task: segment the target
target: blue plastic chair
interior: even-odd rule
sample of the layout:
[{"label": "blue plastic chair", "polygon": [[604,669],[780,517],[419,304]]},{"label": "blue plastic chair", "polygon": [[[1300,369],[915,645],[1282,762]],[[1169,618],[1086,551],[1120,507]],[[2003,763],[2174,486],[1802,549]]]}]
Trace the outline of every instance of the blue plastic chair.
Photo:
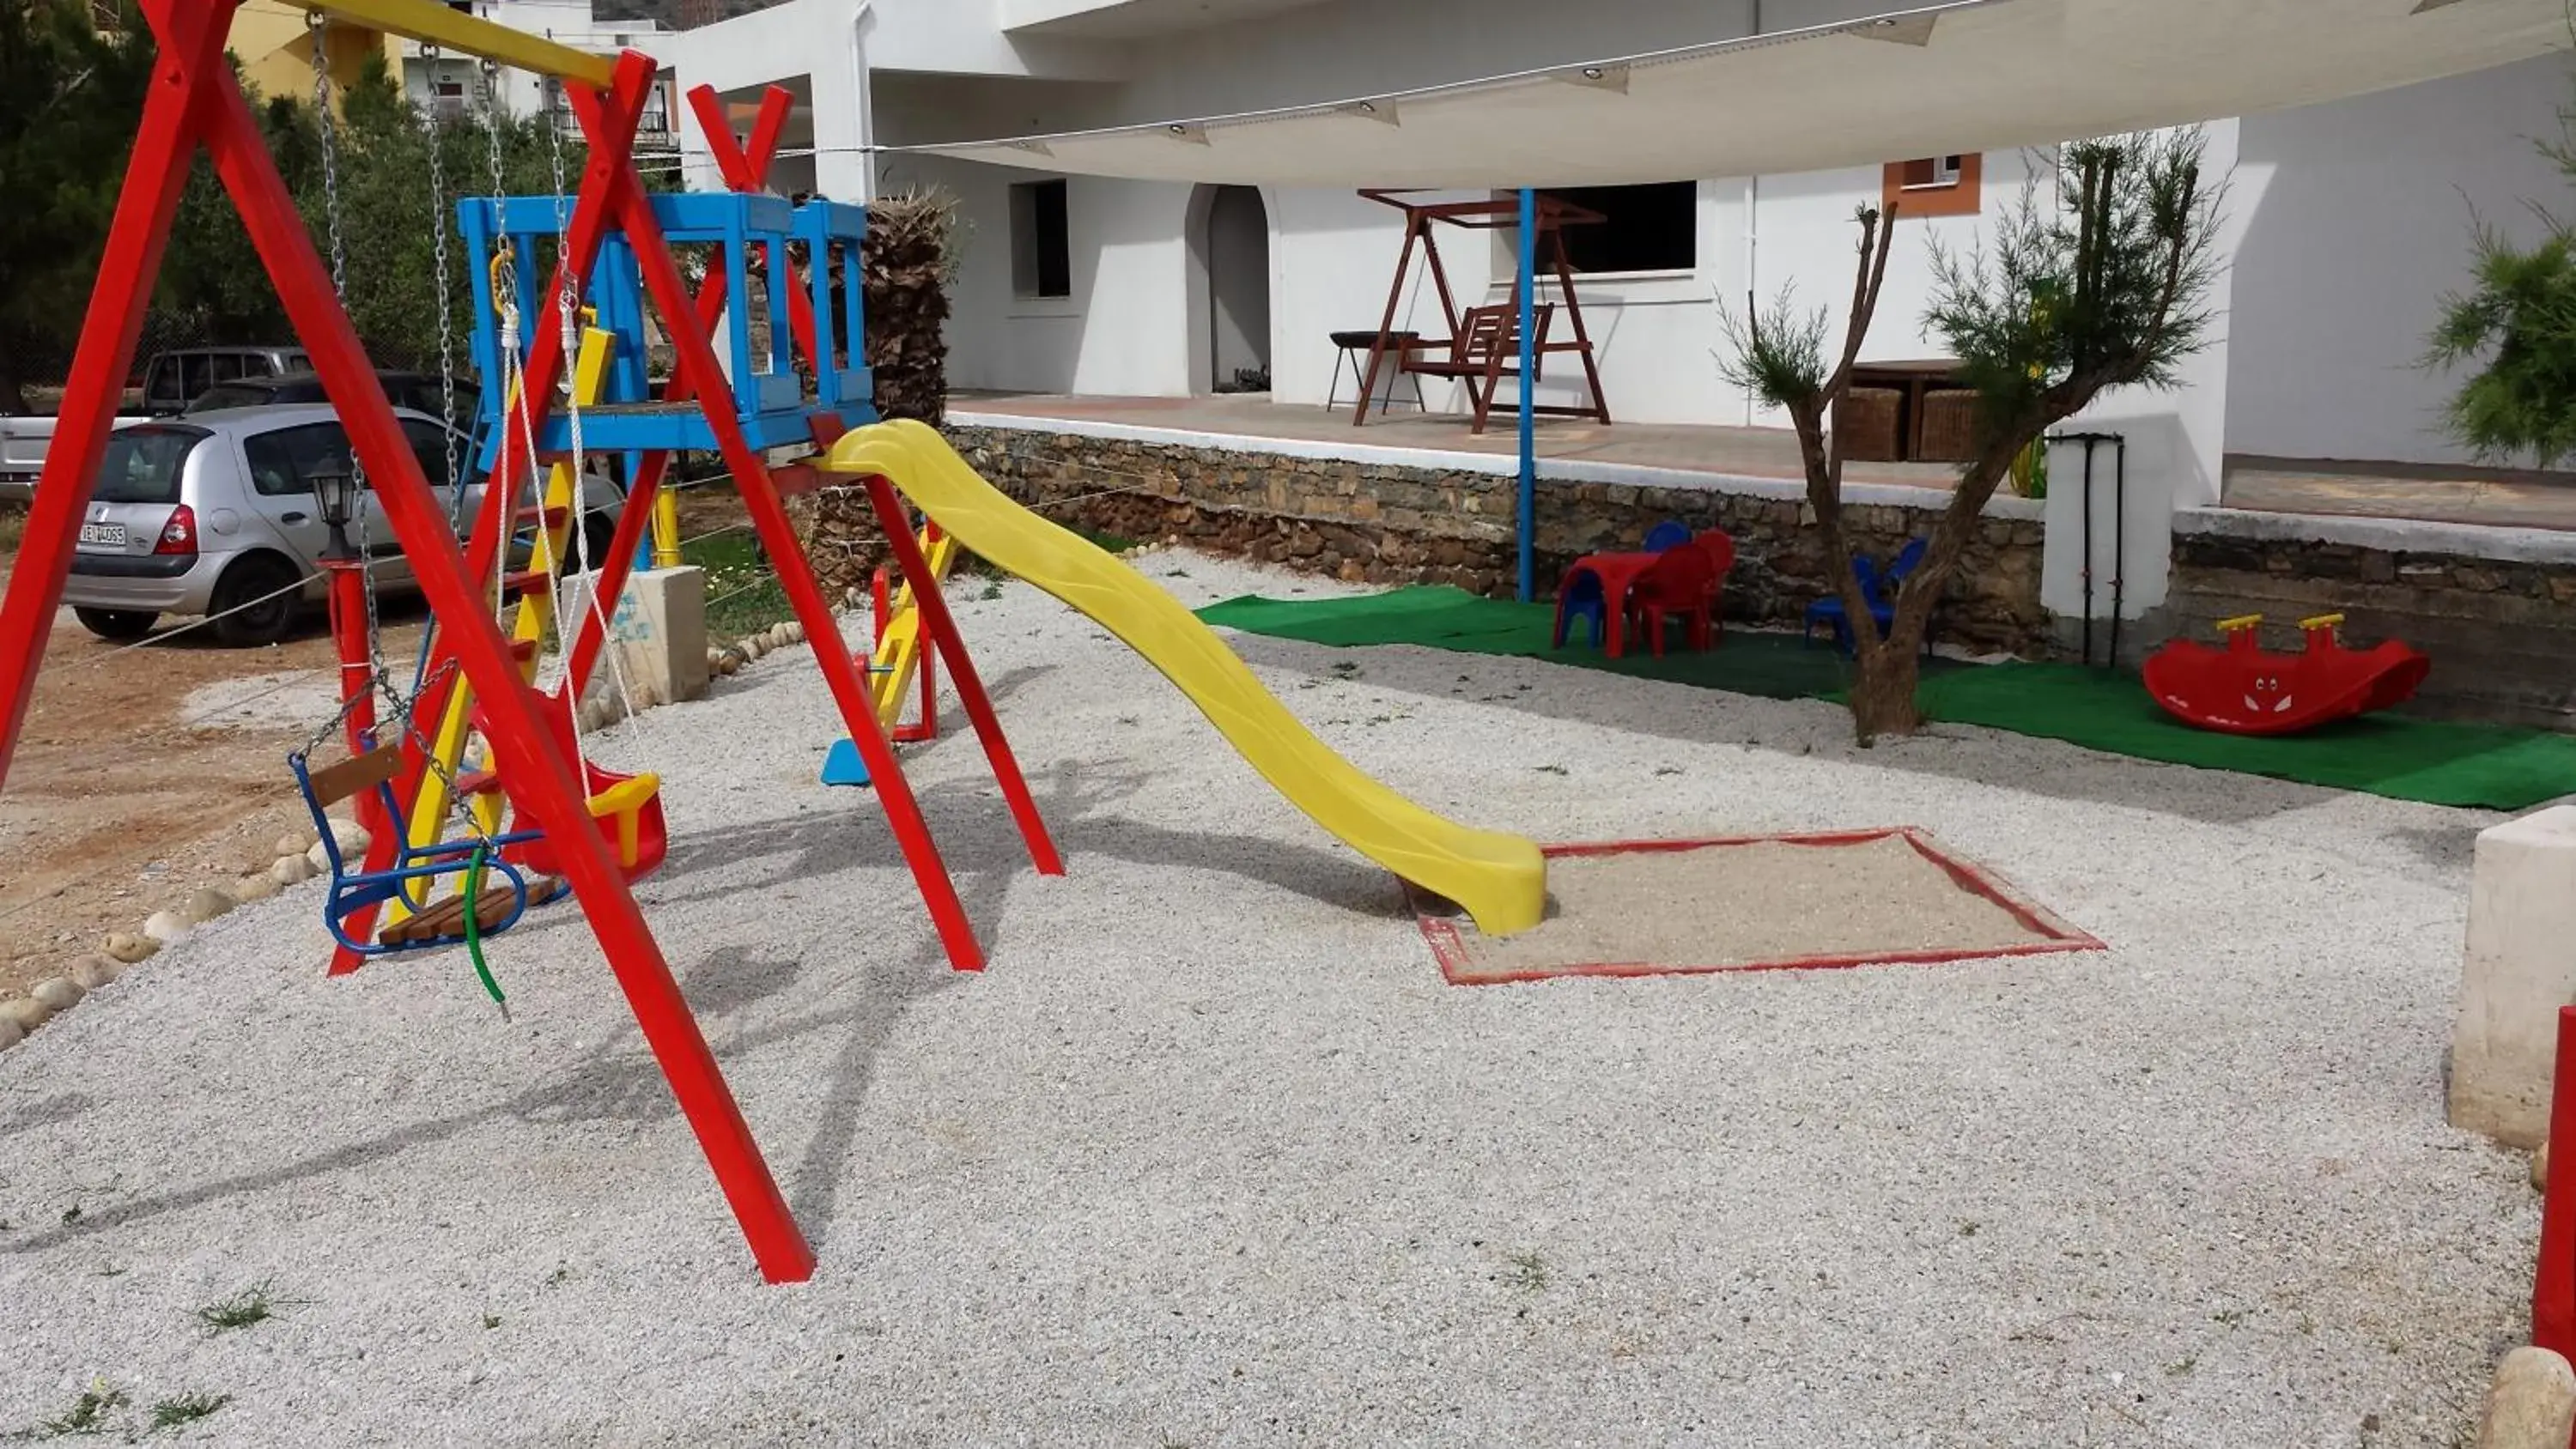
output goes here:
[{"label": "blue plastic chair", "polygon": [[1553,632],[1552,647],[1562,648],[1565,644],[1571,623],[1579,618],[1588,621],[1591,644],[1598,649],[1606,641],[1606,606],[1601,578],[1587,568],[1576,574],[1563,585]]},{"label": "blue plastic chair", "polygon": [[[1926,537],[1911,540],[1882,571],[1874,559],[1865,555],[1854,555],[1853,568],[1863,597],[1882,636],[1892,625],[1895,596],[1908,576],[1920,565],[1929,547]],[[1837,648],[1848,657],[1857,651],[1841,596],[1834,592],[1809,604],[1804,616],[1804,639],[1811,644],[1819,623],[1830,627]],[[1930,651],[1930,630],[1926,630],[1926,652]]]},{"label": "blue plastic chair", "polygon": [[1650,553],[1663,553],[1674,547],[1690,542],[1695,535],[1689,527],[1677,520],[1666,520],[1657,524],[1646,536],[1642,551]]}]

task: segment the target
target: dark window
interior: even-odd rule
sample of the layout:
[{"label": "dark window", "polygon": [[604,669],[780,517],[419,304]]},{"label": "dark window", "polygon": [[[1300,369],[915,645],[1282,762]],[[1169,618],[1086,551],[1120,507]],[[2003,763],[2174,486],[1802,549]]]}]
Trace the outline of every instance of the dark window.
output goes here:
[{"label": "dark window", "polygon": [[145,426],[120,429],[109,436],[93,496],[94,501],[109,503],[176,503],[180,500],[183,465],[188,455],[208,434],[193,427]]},{"label": "dark window", "polygon": [[424,479],[434,488],[450,487],[453,482],[447,463],[447,442],[444,430],[428,421],[402,417],[399,421],[420,465]]},{"label": "dark window", "polygon": [[1013,280],[1015,293],[1021,297],[1062,298],[1072,295],[1067,181],[1057,180],[1014,184],[1010,190],[1010,215],[1013,252]]},{"label": "dark window", "polygon": [[326,422],[281,429],[244,438],[243,449],[257,493],[279,497],[313,492],[312,477],[326,468],[344,472],[352,466],[347,435],[337,422]]},{"label": "dark window", "polygon": [[[1603,222],[1566,225],[1562,230],[1569,263],[1575,272],[1596,274],[1693,270],[1697,264],[1697,182],[1682,182],[1566,189],[1546,193],[1570,205],[1603,215]],[[1515,246],[1517,240],[1507,231],[1498,234]]]}]

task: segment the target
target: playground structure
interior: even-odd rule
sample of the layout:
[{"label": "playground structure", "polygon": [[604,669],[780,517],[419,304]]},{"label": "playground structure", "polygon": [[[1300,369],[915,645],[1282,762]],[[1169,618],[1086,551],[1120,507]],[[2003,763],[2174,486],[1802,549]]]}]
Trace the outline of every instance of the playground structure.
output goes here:
[{"label": "playground structure", "polygon": [[[142,0],[159,56],[25,541],[0,613],[0,771],[15,747],[175,210],[196,149],[204,146],[323,382],[436,622],[433,651],[404,721],[448,721],[451,696],[470,689],[490,753],[495,788],[543,840],[583,911],[742,1227],[764,1278],[788,1282],[809,1276],[814,1260],[631,894],[624,866],[548,715],[568,707],[605,637],[598,609],[582,624],[564,697],[543,698],[521,672],[527,649],[504,637],[491,602],[509,536],[547,514],[524,506],[520,491],[548,444],[580,445],[575,412],[533,448],[494,450],[483,505],[462,548],[395,419],[303,220],[267,152],[223,48],[238,0]],[[321,23],[335,13],[397,35],[558,78],[590,151],[577,193],[561,215],[547,297],[563,298],[568,319],[613,238],[676,352],[674,378],[633,424],[602,432],[600,445],[657,449],[645,454],[594,596],[616,598],[641,539],[671,447],[705,447],[722,454],[777,569],[954,967],[980,968],[981,948],[783,510],[782,487],[754,442],[787,426],[833,433],[844,408],[865,406],[846,367],[835,404],[790,408],[772,386],[749,412],[715,351],[709,327],[751,244],[778,245],[777,212],[751,197],[689,198],[673,219],[695,230],[709,207],[738,208],[719,245],[730,255],[692,298],[667,248],[662,217],[634,171],[631,145],[658,69],[641,53],[606,61],[419,0],[305,0]],[[1039,871],[1062,868],[954,629],[931,629]],[[416,796],[428,770],[419,728],[380,748],[370,692],[390,689],[379,661],[364,661],[343,722],[353,759],[400,749],[391,793]],[[538,325],[510,369],[521,399],[550,407],[578,338]],[[380,793],[358,791],[360,823],[368,827],[367,876],[391,870],[399,844]],[[934,625],[946,614],[910,532],[896,521],[897,560]],[[362,940],[370,923],[358,912],[346,922]],[[847,225],[845,212],[805,226]]]},{"label": "playground structure", "polygon": [[2219,620],[2217,628],[2227,641],[2223,650],[2177,638],[2146,659],[2142,673],[2147,689],[2158,704],[2176,717],[2199,728],[2245,735],[2287,735],[2398,704],[2411,697],[2431,668],[2429,658],[2399,641],[2385,641],[2368,650],[2348,650],[2339,639],[2342,614],[2327,614],[2300,620],[2306,647],[2297,655],[2261,650],[2257,635],[2261,614]]},{"label": "playground structure", "polygon": [[[980,970],[983,953],[888,737],[907,684],[942,661],[1038,872],[1063,869],[938,584],[957,547],[970,548],[1094,617],[1163,669],[1271,783],[1325,827],[1408,880],[1453,898],[1496,935],[1535,926],[1545,909],[1545,867],[1535,844],[1442,821],[1362,774],[1306,732],[1212,631],[1122,563],[1009,501],[917,423],[847,430],[870,414],[855,285],[835,317],[823,259],[864,232],[860,209],[754,195],[789,106],[773,89],[747,147],[710,124],[729,194],[648,196],[630,154],[658,68],[647,55],[596,58],[420,0],[293,0],[323,28],[335,13],[402,36],[558,78],[590,152],[571,198],[486,198],[457,208],[479,277],[495,277],[495,295],[476,299],[488,408],[504,422],[482,451],[489,486],[461,548],[354,332],[326,265],[263,143],[222,47],[239,0],[140,0],[159,58],[34,508],[0,614],[0,781],[16,745],[178,200],[197,147],[206,148],[348,433],[354,467],[333,486],[344,499],[361,467],[429,605],[433,627],[405,698],[382,657],[362,552],[352,551],[334,578],[333,623],[342,658],[344,762],[295,772],[314,808],[351,801],[369,843],[354,870],[333,850],[333,976],[384,950],[467,944],[566,887],[582,910],[768,1281],[802,1281],[815,1261],[629,887],[666,848],[656,782],[597,768],[583,757],[573,718],[624,586],[675,450],[721,453],[778,574],[953,969]],[[852,655],[784,512],[783,497],[821,484],[826,471],[860,478],[894,553],[885,626],[873,655]],[[591,447],[631,453],[629,500],[572,638],[558,691],[535,687],[537,638],[562,621],[548,611]],[[756,359],[746,319],[753,250],[766,254],[772,344]],[[650,306],[677,358],[657,397],[640,367],[642,314]],[[716,248],[703,288],[691,297],[668,248],[674,238]],[[530,326],[523,354],[504,297],[551,299],[561,326]],[[762,449],[802,439],[831,450],[827,466],[770,467]],[[506,574],[509,540],[534,527],[536,567]],[[781,331],[792,334],[816,382],[806,398]],[[789,240],[806,244],[811,295],[796,285]],[[427,902],[422,882],[463,875],[458,895]],[[712,331],[728,311],[732,369],[719,358]],[[899,483],[928,517],[918,536],[897,495]],[[472,841],[439,839],[449,816],[467,819]],[[482,768],[462,769],[469,732],[484,741]],[[691,103],[720,118],[714,92],[701,88]],[[543,469],[547,488],[532,501],[521,490]],[[554,251],[542,291],[538,251]]]}]

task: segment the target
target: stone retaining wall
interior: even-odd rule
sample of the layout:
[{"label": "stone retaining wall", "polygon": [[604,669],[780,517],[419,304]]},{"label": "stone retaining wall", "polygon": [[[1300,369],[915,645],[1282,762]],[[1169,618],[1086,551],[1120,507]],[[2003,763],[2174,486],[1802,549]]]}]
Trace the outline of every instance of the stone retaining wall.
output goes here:
[{"label": "stone retaining wall", "polygon": [[[944,433],[986,478],[1053,519],[1131,538],[1172,539],[1212,552],[1297,567],[1355,582],[1448,584],[1486,595],[1509,595],[1515,586],[1514,478],[1495,474],[1094,437],[1031,428],[967,425],[952,417]],[[1541,478],[1538,496],[1537,566],[1543,589],[1579,554],[1637,544],[1655,523],[1672,517],[1695,529],[1724,528],[1738,543],[1738,562],[1727,583],[1724,611],[1731,620],[1795,626],[1807,604],[1824,592],[1819,542],[1790,485],[1770,485],[1761,493],[1693,483],[1667,486]],[[2043,528],[2037,517],[1988,517],[1934,626],[1937,639],[1986,651],[2038,654],[2046,649],[2047,618],[2039,602]],[[1873,501],[1845,510],[1858,545],[1884,556],[1933,525],[1934,510]]]},{"label": "stone retaining wall", "polygon": [[2165,606],[2137,632],[2143,648],[2173,635],[2211,640],[2216,619],[2261,612],[2265,646],[2296,651],[2300,617],[2342,612],[2346,642],[2361,648],[2395,637],[2427,653],[2435,663],[2411,712],[2521,724],[2559,730],[2576,729],[2576,536],[2528,530],[2207,510],[2179,515],[2173,541],[2173,575]]}]

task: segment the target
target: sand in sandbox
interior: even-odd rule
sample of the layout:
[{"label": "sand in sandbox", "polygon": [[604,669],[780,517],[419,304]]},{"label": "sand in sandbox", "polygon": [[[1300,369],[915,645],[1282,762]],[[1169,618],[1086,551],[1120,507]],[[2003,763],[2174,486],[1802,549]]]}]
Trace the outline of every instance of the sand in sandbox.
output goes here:
[{"label": "sand in sandbox", "polygon": [[1538,928],[1507,939],[1486,938],[1453,917],[1425,915],[1425,930],[1453,982],[1520,980],[1590,971],[1711,971],[1760,967],[1954,959],[2098,945],[2025,903],[2006,903],[2000,886],[1969,868],[1934,858],[1940,849],[1920,834],[1893,831],[1875,835],[1761,839],[1688,846],[1549,853],[1550,915]]}]

